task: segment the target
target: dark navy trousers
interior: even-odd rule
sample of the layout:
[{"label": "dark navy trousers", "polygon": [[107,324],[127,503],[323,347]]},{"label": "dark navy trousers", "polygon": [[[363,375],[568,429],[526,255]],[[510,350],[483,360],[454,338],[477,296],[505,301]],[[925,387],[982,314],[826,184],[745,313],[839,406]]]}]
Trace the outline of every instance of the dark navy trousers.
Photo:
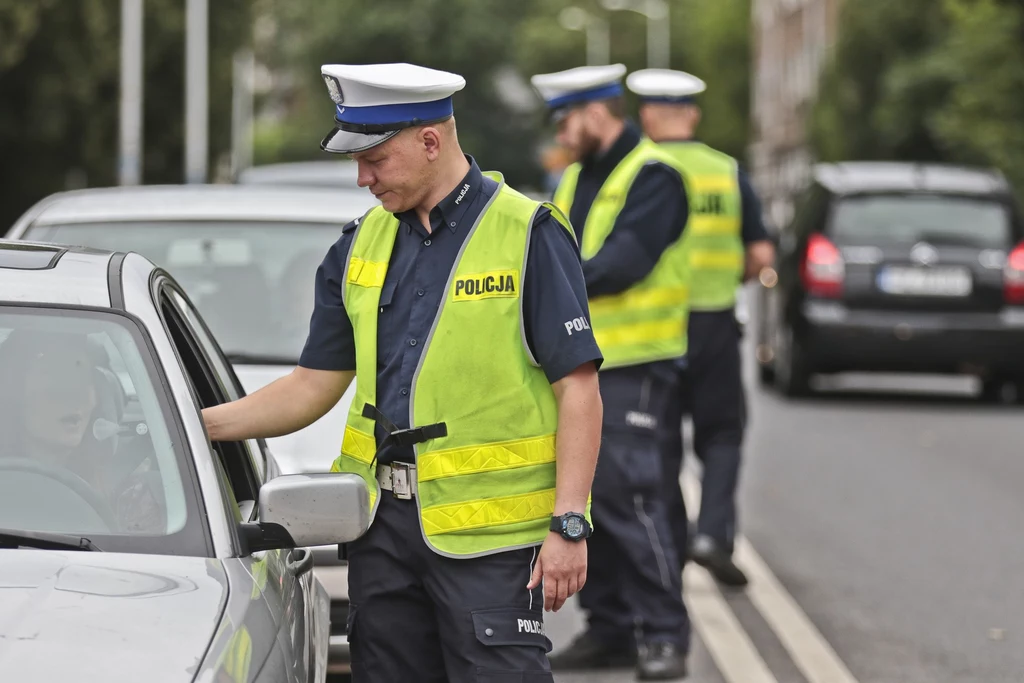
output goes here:
[{"label": "dark navy trousers", "polygon": [[636,638],[640,643],[672,642],[686,652],[689,641],[689,623],[682,597],[681,567],[671,536],[669,513],[663,494],[661,457],[659,437],[668,404],[678,392],[677,373],[670,362],[600,371],[600,388],[604,409],[602,441],[593,488],[592,514],[595,530],[589,541],[588,579],[580,594],[580,604],[587,613],[589,632],[597,639],[619,649]]},{"label": "dark navy trousers", "polygon": [[539,546],[470,559],[455,559],[439,556],[428,547],[421,532],[416,500],[396,500],[390,492],[382,491],[376,517],[366,535],[344,547],[349,564],[350,613],[348,626],[353,683],[395,683],[401,681],[424,683],[553,683],[547,656],[552,646],[543,629],[543,586],[527,591]]},{"label": "dark navy trousers", "polygon": [[723,311],[690,313],[688,333],[688,353],[680,384],[680,391],[671,407],[673,414],[666,423],[663,463],[664,468],[665,496],[669,506],[675,546],[681,554],[687,549],[688,524],[685,506],[678,481],[684,453],[681,429],[682,418],[688,412],[692,417],[694,450],[703,467],[700,508],[696,532],[711,537],[727,552],[732,552],[737,520],[735,496],[738,484],[746,412],[739,351],[740,331],[733,309]]}]

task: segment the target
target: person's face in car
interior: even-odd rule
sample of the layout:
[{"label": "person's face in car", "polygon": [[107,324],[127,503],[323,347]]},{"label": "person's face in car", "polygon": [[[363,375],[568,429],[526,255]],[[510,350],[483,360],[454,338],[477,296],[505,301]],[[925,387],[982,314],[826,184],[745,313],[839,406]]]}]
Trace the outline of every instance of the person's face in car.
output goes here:
[{"label": "person's face in car", "polygon": [[96,389],[92,377],[92,363],[84,350],[71,349],[49,350],[44,349],[34,354],[28,363],[24,393],[24,423],[29,434],[35,441],[55,449],[72,449],[79,446],[92,422],[92,415],[97,403]]}]

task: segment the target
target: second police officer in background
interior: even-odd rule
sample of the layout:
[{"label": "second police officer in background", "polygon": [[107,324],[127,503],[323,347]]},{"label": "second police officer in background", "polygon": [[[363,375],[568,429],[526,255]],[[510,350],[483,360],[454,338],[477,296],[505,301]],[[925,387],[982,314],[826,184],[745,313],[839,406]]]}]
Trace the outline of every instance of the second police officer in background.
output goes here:
[{"label": "second police officer in background", "polygon": [[593,487],[594,535],[590,541],[588,582],[580,594],[580,604],[588,613],[588,629],[566,650],[552,657],[553,669],[592,669],[635,664],[640,680],[669,680],[685,677],[690,625],[682,598],[680,563],[672,542],[667,508],[663,499],[659,431],[667,407],[678,392],[675,361],[686,352],[686,262],[682,237],[689,207],[683,181],[671,158],[642,136],[624,114],[623,64],[536,75],[531,79],[557,123],[557,140],[577,161],[566,170],[555,193],[554,203],[567,214],[580,242],[594,333],[605,360],[599,379],[604,411],[601,450]]},{"label": "second police officer in background", "polygon": [[[673,533],[679,553],[708,568],[723,585],[744,586],[747,577],[732,559],[737,517],[735,498],[741,461],[741,448],[746,418],[739,349],[740,329],[735,316],[737,287],[774,262],[774,247],[763,224],[760,203],[750,183],[735,159],[698,141],[694,135],[702,113],[693,97],[707,89],[703,81],[687,73],[664,69],[645,69],[630,74],[626,86],[641,98],[640,118],[645,134],[675,159],[687,176],[691,199],[687,241],[691,266],[690,315],[684,393],[676,404],[678,413],[666,425],[665,478],[672,509]],[[687,548],[687,517],[677,478],[684,454],[680,427],[683,405],[690,405],[694,431],[694,449],[703,466],[701,505],[694,537]]]},{"label": "second police officer in background", "polygon": [[355,377],[357,384],[340,453],[332,468],[363,478],[373,507],[369,531],[348,547],[350,599],[349,633],[354,683],[552,681],[543,624],[544,608],[557,610],[586,580],[587,500],[599,443],[601,410],[597,371],[602,359],[591,332],[579,253],[566,221],[555,208],[535,202],[506,186],[498,174],[486,174],[459,148],[451,95],[466,85],[461,76],[407,64],[326,65],[321,69],[335,107],[335,128],[321,144],[326,151],[351,155],[358,162],[360,186],[369,188],[382,204],[346,226],[316,272],[315,303],[307,342],[295,371],[245,398],[202,411],[211,440],[282,436],[312,423],[335,405]]}]

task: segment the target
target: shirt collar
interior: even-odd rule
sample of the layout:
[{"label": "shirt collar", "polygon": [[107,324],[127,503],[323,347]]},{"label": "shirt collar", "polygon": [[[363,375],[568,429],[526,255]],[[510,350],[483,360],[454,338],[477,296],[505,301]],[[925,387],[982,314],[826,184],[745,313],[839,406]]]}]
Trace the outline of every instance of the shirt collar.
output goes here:
[{"label": "shirt collar", "polygon": [[[443,225],[449,228],[452,233],[456,232],[467,210],[482,189],[484,177],[475,159],[469,155],[465,155],[470,165],[469,171],[455,188],[430,211],[431,230],[435,231]],[[410,211],[397,215],[399,219],[411,225],[419,225],[419,220],[414,211]]]},{"label": "shirt collar", "polygon": [[631,121],[627,120],[622,133],[605,153],[597,155],[585,164],[595,172],[608,174],[641,142],[641,135],[638,128]]}]

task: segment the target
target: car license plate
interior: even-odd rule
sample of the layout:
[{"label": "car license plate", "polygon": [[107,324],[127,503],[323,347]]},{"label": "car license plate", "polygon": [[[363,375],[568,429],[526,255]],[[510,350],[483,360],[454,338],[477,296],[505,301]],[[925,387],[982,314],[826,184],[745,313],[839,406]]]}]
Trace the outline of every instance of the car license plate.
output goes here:
[{"label": "car license plate", "polygon": [[970,295],[972,288],[972,280],[970,272],[965,268],[925,268],[887,267],[878,272],[877,285],[880,291],[893,295],[914,296],[963,297]]}]

